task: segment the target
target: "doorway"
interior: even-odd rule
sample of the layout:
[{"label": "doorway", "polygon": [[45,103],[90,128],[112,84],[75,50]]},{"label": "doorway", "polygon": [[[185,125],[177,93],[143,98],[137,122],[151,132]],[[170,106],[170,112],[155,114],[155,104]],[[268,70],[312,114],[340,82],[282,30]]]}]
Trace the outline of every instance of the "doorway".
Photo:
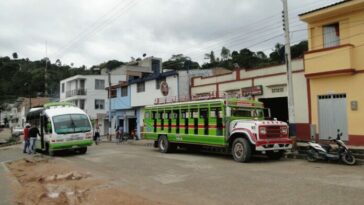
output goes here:
[{"label": "doorway", "polygon": [[264,107],[270,109],[272,119],[273,118],[277,118],[277,120],[281,121],[288,122],[288,101],[287,97],[278,97],[276,98],[263,98],[259,99],[259,101],[264,103]]},{"label": "doorway", "polygon": [[338,133],[338,128],[342,134],[341,140],[348,140],[348,132],[346,104],[346,94],[332,94],[330,95],[324,95],[318,96],[318,107],[319,129],[319,138],[321,139],[328,140],[330,136],[332,138],[336,138]]},{"label": "doorway", "polygon": [[136,118],[128,118],[128,130],[130,137],[132,133],[134,130],[136,133]]}]

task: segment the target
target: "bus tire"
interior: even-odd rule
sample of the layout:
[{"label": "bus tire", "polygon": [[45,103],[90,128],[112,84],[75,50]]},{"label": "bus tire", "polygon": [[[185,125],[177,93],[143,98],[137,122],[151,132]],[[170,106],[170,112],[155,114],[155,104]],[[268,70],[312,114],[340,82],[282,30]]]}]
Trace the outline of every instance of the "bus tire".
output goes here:
[{"label": "bus tire", "polygon": [[85,154],[87,151],[87,147],[82,147],[78,149],[78,152],[81,154]]},{"label": "bus tire", "polygon": [[45,153],[49,155],[50,156],[54,156],[54,151],[50,150],[49,147],[49,143],[46,143],[45,149],[46,147]]},{"label": "bus tire", "polygon": [[161,153],[169,153],[175,150],[175,145],[169,142],[167,136],[163,135],[159,137],[158,142],[158,148]]},{"label": "bus tire", "polygon": [[240,162],[248,162],[250,159],[252,154],[252,150],[250,144],[247,139],[243,138],[236,138],[233,142],[232,148],[231,151],[235,161]]}]

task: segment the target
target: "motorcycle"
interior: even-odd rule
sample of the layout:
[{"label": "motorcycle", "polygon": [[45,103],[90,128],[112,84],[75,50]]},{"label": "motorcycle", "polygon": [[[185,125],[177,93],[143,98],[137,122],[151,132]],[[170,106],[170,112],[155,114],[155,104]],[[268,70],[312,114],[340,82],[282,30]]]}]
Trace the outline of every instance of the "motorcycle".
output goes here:
[{"label": "motorcycle", "polygon": [[314,162],[318,160],[337,161],[341,161],[348,165],[353,165],[357,162],[355,158],[349,149],[341,139],[342,133],[340,133],[340,130],[337,130],[338,134],[336,139],[332,139],[330,136],[329,139],[330,140],[336,143],[338,147],[337,149],[333,149],[330,145],[321,145],[317,143],[311,142],[308,143],[310,149],[307,152],[307,160],[311,162]]}]

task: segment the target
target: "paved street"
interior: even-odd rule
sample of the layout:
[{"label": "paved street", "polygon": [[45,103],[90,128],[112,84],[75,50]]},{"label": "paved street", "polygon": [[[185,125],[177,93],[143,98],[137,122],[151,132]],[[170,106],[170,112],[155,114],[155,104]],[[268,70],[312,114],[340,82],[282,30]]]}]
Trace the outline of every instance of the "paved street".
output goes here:
[{"label": "paved street", "polygon": [[[303,160],[295,160],[287,159],[279,161],[272,161],[265,159],[259,159],[247,164],[236,163],[228,156],[200,153],[188,153],[162,154],[152,147],[136,145],[119,145],[108,143],[104,143],[98,146],[91,146],[87,155],[67,155],[58,157],[90,171],[94,175],[110,180],[121,187],[144,197],[166,202],[173,202],[179,204],[303,204],[362,204],[364,189],[364,166],[356,166],[352,167],[338,164],[320,163],[309,163]],[[23,156],[20,152],[20,145],[13,148],[0,151],[0,160],[3,161],[18,158]]]}]

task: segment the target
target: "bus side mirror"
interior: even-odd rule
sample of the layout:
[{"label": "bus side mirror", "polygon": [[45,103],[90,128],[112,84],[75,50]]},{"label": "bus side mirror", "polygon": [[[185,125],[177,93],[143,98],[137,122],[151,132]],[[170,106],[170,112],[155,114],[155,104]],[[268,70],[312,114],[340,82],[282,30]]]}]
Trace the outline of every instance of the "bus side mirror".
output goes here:
[{"label": "bus side mirror", "polygon": [[226,107],[226,117],[231,117],[231,108],[230,107]]}]

